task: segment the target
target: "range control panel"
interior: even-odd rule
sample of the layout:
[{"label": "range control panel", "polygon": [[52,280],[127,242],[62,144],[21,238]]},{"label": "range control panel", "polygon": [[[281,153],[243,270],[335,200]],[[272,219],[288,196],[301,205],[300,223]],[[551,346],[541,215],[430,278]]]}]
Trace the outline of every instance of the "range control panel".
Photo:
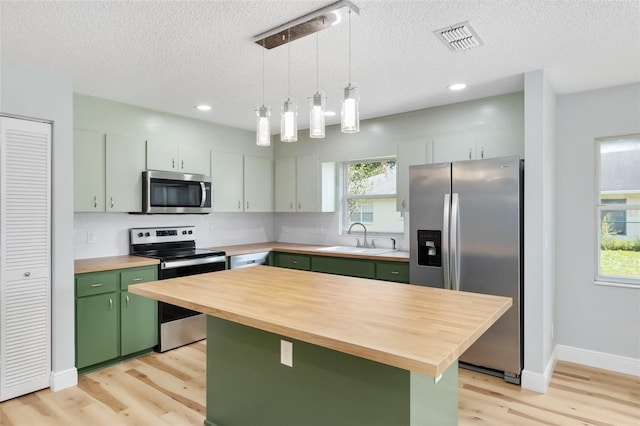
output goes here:
[{"label": "range control panel", "polygon": [[139,244],[188,241],[195,240],[195,226],[179,226],[168,228],[134,228],[130,229],[130,240],[132,245]]}]

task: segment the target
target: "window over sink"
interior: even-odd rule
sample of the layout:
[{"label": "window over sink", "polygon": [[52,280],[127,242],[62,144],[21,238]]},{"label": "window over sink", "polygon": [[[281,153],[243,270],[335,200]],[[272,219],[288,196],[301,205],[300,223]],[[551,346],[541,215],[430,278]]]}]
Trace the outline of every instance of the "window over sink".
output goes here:
[{"label": "window over sink", "polygon": [[[396,158],[384,158],[344,162],[343,169],[344,181],[342,203],[342,225],[344,234],[352,224],[359,222],[366,226],[367,232],[389,234],[402,234],[404,230],[404,216],[402,212],[396,211]],[[359,233],[362,229],[358,227],[353,230]]]}]

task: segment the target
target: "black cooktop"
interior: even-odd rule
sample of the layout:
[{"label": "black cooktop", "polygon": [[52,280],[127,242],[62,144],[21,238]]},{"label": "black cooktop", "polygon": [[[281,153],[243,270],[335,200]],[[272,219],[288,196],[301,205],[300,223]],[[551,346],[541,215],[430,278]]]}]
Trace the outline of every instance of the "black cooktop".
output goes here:
[{"label": "black cooktop", "polygon": [[134,253],[137,255],[147,257],[156,258],[162,261],[178,260],[183,259],[190,259],[208,257],[225,256],[225,252],[205,249],[185,248],[183,249],[153,249],[138,251]]}]

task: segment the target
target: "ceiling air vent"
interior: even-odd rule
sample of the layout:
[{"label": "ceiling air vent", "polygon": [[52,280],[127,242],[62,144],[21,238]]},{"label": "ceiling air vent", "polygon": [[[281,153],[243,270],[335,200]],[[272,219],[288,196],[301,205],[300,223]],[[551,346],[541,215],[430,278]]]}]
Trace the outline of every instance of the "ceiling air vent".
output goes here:
[{"label": "ceiling air vent", "polygon": [[463,51],[483,45],[484,43],[479,37],[476,32],[471,26],[467,20],[465,22],[457,24],[435,31],[435,34],[453,51]]}]

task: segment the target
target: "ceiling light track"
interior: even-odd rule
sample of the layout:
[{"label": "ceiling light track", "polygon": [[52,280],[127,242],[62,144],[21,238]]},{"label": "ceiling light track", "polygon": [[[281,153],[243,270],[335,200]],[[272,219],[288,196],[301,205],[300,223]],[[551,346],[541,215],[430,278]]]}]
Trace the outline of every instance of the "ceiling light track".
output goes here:
[{"label": "ceiling light track", "polygon": [[254,36],[254,42],[259,45],[267,49],[271,49],[291,42],[338,24],[348,19],[350,11],[359,15],[359,8],[349,1],[342,0],[317,10],[262,33],[258,35]]}]

